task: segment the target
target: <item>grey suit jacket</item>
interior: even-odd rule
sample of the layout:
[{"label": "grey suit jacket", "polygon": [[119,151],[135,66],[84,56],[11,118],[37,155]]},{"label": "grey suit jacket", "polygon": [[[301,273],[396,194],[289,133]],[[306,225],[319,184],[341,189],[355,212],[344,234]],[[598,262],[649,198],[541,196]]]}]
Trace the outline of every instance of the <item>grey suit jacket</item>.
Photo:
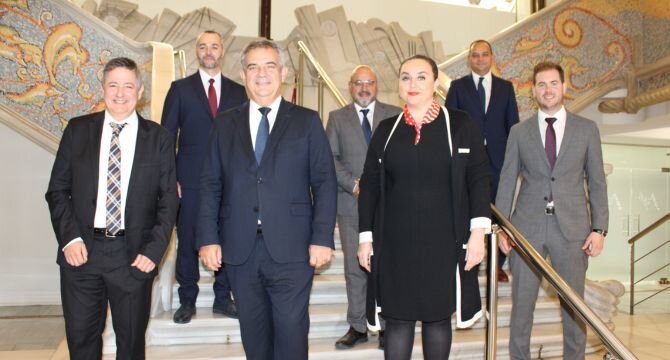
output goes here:
[{"label": "grey suit jacket", "polygon": [[[359,118],[353,102],[346,106],[330,113],[326,131],[334,159],[338,185],[338,215],[358,217],[358,212],[357,200],[353,194],[355,180],[361,177],[368,146],[365,140]],[[373,132],[382,120],[399,114],[402,110],[398,107],[376,101],[373,118]]]},{"label": "grey suit jacket", "polygon": [[[505,216],[510,216],[511,221],[524,236],[530,237],[537,233],[538,227],[546,220],[544,210],[550,196],[553,195],[555,214],[564,237],[576,241],[584,241],[593,228],[606,230],[608,225],[608,208],[607,189],[603,165],[600,136],[597,125],[592,121],[568,112],[564,135],[553,172],[550,168],[541,138],[539,124],[535,116],[512,127],[508,141],[495,204]],[[512,208],[518,177],[522,178],[516,205]],[[586,179],[587,187],[583,186]]]}]

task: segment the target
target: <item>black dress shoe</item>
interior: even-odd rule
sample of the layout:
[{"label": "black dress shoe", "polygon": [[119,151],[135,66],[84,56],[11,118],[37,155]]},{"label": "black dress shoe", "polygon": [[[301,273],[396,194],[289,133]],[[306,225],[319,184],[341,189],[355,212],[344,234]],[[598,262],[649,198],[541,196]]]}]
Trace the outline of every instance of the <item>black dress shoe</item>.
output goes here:
[{"label": "black dress shoe", "polygon": [[384,349],[384,331],[382,330],[381,329],[378,333],[378,348],[382,350]]},{"label": "black dress shoe", "polygon": [[368,337],[367,332],[360,332],[356,331],[353,327],[351,327],[346,334],[336,341],[335,345],[336,349],[349,349],[353,347],[358,344],[368,341]]},{"label": "black dress shoe", "polygon": [[237,307],[235,302],[229,294],[228,296],[223,299],[216,299],[213,305],[212,310],[214,314],[218,314],[227,316],[234,319],[238,319],[238,312]]},{"label": "black dress shoe", "polygon": [[173,320],[176,324],[181,324],[190,323],[192,316],[196,314],[196,308],[194,304],[187,303],[189,304],[181,304],[178,310],[174,313]]}]

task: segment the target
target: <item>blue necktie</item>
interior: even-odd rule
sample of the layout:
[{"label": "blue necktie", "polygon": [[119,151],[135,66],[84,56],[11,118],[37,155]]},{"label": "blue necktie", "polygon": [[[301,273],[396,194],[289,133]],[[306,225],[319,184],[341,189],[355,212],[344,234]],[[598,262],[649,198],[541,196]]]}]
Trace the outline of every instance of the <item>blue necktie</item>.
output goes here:
[{"label": "blue necktie", "polygon": [[372,132],[368,117],[367,116],[369,109],[362,109],[359,111],[363,114],[362,127],[363,133],[367,144],[369,144],[372,134]]},{"label": "blue necktie", "polygon": [[260,165],[267,142],[269,135],[269,121],[267,115],[271,110],[271,108],[266,107],[262,107],[258,109],[262,115],[256,137],[255,150],[255,156],[258,164]]},{"label": "blue necktie", "polygon": [[484,113],[486,113],[486,94],[483,82],[484,81],[484,77],[479,77],[478,88],[477,86],[477,91],[482,108]]}]

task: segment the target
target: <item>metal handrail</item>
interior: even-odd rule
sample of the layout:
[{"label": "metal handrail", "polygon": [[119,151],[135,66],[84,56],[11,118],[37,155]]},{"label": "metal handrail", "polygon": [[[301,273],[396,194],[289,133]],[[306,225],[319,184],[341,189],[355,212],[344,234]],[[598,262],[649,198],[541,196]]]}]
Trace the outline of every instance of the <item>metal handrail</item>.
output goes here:
[{"label": "metal handrail", "polygon": [[670,289],[670,286],[666,287],[643,299],[635,303],[635,285],[641,281],[644,280],[662,270],[670,265],[670,263],[665,264],[636,281],[635,278],[635,264],[639,261],[651,254],[664,247],[670,240],[663,243],[640,257],[636,258],[635,248],[635,244],[644,237],[664,224],[670,219],[670,213],[663,216],[642,230],[637,234],[627,241],[631,248],[630,253],[630,296],[629,313],[633,315],[635,306],[669,289]]},{"label": "metal handrail", "polygon": [[186,59],[185,51],[183,49],[174,52],[174,55],[177,56],[178,60],[179,69],[181,73],[181,78],[185,78],[187,76],[187,72]]},{"label": "metal handrail", "polygon": [[306,58],[312,66],[318,75],[318,108],[319,115],[323,118],[323,99],[324,83],[335,97],[341,107],[347,105],[347,101],[323,68],[313,55],[305,43],[301,39],[297,43],[300,53],[297,80],[297,97],[296,102],[298,105],[302,105],[304,99],[303,95],[304,81],[304,68],[305,64],[304,59]]},{"label": "metal handrail", "polygon": [[[492,203],[491,205],[494,221],[498,223],[515,245],[514,249],[520,255],[554,288],[564,301],[593,331],[600,339],[611,355],[619,359],[638,359],[615,335],[607,326],[588,306],[584,301],[546,261],[528,241]],[[491,320],[497,316],[496,307],[489,308]],[[494,236],[492,236],[491,246],[492,250],[491,258],[497,262],[493,245]],[[494,269],[489,271],[494,274],[498,264],[491,264],[490,268]],[[492,355],[487,352],[487,359],[495,359],[495,351]],[[487,336],[488,341],[495,341],[496,335]],[[490,276],[490,282],[497,282],[497,276]],[[491,326],[488,331],[495,333],[496,329]],[[489,297],[497,297],[497,293],[493,292]]]}]

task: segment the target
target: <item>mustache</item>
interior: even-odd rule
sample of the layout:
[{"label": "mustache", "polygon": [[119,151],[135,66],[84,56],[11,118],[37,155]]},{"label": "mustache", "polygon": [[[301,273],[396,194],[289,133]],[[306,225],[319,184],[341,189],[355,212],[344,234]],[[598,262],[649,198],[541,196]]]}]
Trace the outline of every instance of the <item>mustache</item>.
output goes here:
[{"label": "mustache", "polygon": [[371,96],[371,92],[370,91],[362,90],[358,92],[358,96]]}]

